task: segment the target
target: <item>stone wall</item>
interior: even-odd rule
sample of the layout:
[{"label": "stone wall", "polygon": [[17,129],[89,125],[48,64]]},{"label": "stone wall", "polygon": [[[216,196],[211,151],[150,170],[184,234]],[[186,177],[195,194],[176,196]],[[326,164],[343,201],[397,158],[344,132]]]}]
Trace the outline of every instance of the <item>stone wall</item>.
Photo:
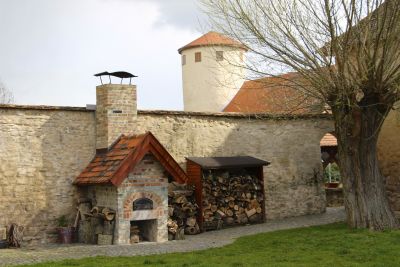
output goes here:
[{"label": "stone wall", "polygon": [[386,181],[390,203],[398,218],[400,218],[400,102],[397,105],[397,110],[391,112],[385,121],[382,127],[378,142],[378,155],[380,163],[380,166],[384,176],[386,177]]},{"label": "stone wall", "polygon": [[[275,117],[227,114],[208,114],[180,112],[139,111],[137,121],[138,134],[150,130],[185,169],[185,156],[229,156],[248,155],[272,162],[270,166],[264,168],[266,196],[266,213],[268,219],[323,212],[325,208],[325,196],[321,178],[321,166],[319,142],[324,134],[331,131],[333,126],[330,120],[321,116],[279,118]],[[47,242],[52,240],[56,218],[64,214],[75,215],[73,179],[84,169],[94,155],[96,146],[94,113],[81,108],[71,108],[4,106],[0,109],[0,208],[5,214],[0,217],[0,226],[14,222],[26,226],[25,241]]]},{"label": "stone wall", "polygon": [[[118,209],[117,194],[117,188],[114,186],[102,185],[98,185],[96,186],[90,186],[88,189],[88,194],[84,193],[80,193],[79,196],[84,197],[88,197],[91,201],[92,207],[97,206],[110,208],[116,211]],[[81,188],[81,190],[83,189],[85,188]]]},{"label": "stone wall", "polygon": [[55,240],[54,227],[56,223],[56,219],[62,215],[67,214],[73,217],[76,211],[74,203],[75,188],[71,184],[73,180],[86,166],[95,154],[95,133],[94,112],[88,112],[83,109],[62,109],[39,107],[32,109],[28,108],[0,108],[0,227],[14,223],[25,226],[24,241],[29,242],[40,242],[44,243]]},{"label": "stone wall", "polygon": [[341,188],[327,188],[325,189],[326,193],[326,203],[327,207],[336,207],[343,206],[344,204],[344,200],[343,189]]},{"label": "stone wall", "polygon": [[189,113],[159,112],[149,112],[141,111],[138,117],[138,132],[151,131],[175,159],[185,169],[185,157],[250,155],[271,162],[270,166],[264,168],[266,199],[266,213],[267,219],[271,219],[325,212],[325,194],[321,177],[322,169],[319,143],[324,134],[332,130],[332,121],[325,119],[308,117],[279,119],[272,117],[237,115],[196,115]]}]

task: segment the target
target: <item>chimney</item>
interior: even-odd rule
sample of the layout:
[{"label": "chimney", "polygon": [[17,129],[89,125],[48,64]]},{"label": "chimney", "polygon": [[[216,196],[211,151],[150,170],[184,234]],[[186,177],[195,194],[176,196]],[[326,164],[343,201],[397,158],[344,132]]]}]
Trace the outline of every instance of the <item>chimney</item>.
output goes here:
[{"label": "chimney", "polygon": [[135,124],[137,116],[137,106],[136,85],[114,84],[105,84],[96,87],[96,149],[108,149],[114,141],[122,134],[130,134],[135,132]]}]

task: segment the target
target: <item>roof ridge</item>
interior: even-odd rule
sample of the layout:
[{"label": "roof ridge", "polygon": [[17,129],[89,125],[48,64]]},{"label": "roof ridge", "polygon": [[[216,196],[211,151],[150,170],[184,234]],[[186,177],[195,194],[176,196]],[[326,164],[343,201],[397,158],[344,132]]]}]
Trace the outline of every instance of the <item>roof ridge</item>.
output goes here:
[{"label": "roof ridge", "polygon": [[248,50],[246,46],[242,43],[232,38],[231,37],[221,33],[213,31],[209,31],[198,38],[190,42],[184,46],[178,49],[179,54],[180,53],[184,50],[191,48],[206,46],[218,45],[223,46],[237,47],[243,49],[247,51]]},{"label": "roof ridge", "polygon": [[[254,79],[250,79],[245,81],[246,82],[262,82],[262,80],[267,79],[271,79],[278,78],[285,79],[284,76],[297,75],[299,74],[299,72],[293,71],[294,72],[289,72],[276,75],[266,76]],[[286,79],[286,80],[290,80],[288,79]]]},{"label": "roof ridge", "polygon": [[115,186],[119,186],[127,176],[132,169],[140,162],[147,153],[152,153],[163,166],[167,170],[169,171],[176,181],[183,182],[187,181],[187,177],[184,171],[166,149],[149,130],[148,132],[141,134],[134,135],[136,134],[127,135],[121,134],[109,149],[104,149],[104,153],[100,153],[97,150],[95,156],[88,165],[75,180],[74,184],[79,185],[102,184],[111,184]]}]

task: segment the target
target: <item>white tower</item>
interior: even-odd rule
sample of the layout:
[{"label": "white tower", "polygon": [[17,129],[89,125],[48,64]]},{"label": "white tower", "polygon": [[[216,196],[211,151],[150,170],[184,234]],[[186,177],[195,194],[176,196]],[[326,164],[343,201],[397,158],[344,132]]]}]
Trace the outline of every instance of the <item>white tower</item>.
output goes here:
[{"label": "white tower", "polygon": [[244,64],[246,47],[237,41],[215,32],[210,32],[177,50],[181,54],[182,66],[183,92],[184,100],[184,111],[220,112],[225,108],[236,94],[244,82],[245,74]]}]

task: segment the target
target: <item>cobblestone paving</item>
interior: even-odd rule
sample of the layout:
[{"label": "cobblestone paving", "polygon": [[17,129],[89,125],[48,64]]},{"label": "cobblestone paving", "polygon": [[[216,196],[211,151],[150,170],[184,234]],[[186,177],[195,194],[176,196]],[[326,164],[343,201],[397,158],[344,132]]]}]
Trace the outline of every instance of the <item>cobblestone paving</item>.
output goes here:
[{"label": "cobblestone paving", "polygon": [[144,243],[132,245],[96,246],[97,245],[54,245],[43,247],[15,249],[6,249],[0,250],[0,266],[8,266],[20,264],[27,264],[68,259],[73,259],[97,256],[128,256],[143,255],[193,251],[216,247],[220,247],[231,243],[237,238],[243,236],[272,231],[327,224],[345,220],[345,213],[343,208],[328,208],[326,213],[317,215],[309,215],[279,220],[275,220],[262,224],[232,228],[216,231],[212,231],[193,236],[186,236],[186,240],[168,242],[159,244],[155,243]]}]

